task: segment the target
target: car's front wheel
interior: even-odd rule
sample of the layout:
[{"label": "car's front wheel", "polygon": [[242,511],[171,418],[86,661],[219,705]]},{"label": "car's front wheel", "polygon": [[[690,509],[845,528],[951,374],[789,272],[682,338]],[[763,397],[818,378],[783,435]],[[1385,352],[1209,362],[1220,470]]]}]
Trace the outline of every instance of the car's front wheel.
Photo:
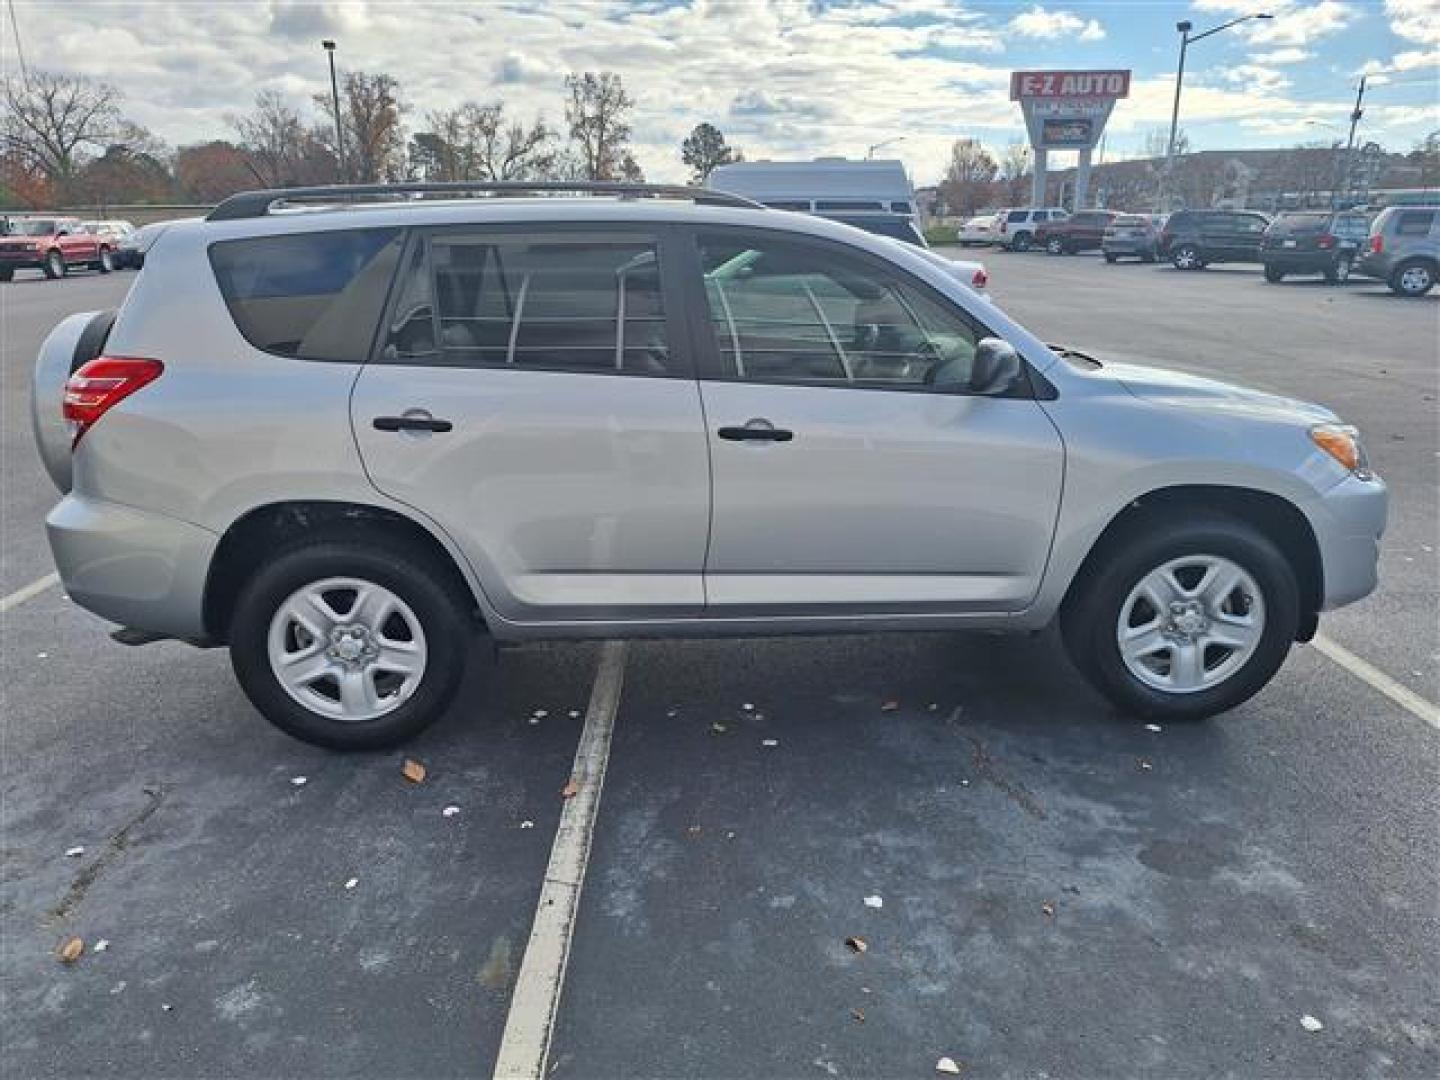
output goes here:
[{"label": "car's front wheel", "polygon": [[101,248],[99,252],[99,256],[97,264],[98,271],[102,274],[109,274],[115,269],[114,258],[113,254],[109,248]]},{"label": "car's front wheel", "polygon": [[1278,267],[1272,264],[1265,264],[1264,269],[1264,278],[1267,282],[1276,283],[1283,281],[1286,273]]},{"label": "car's front wheel", "polygon": [[1065,245],[1063,240],[1058,237],[1052,237],[1046,240],[1045,249],[1050,255],[1061,255],[1065,253]]},{"label": "car's front wheel", "polygon": [[1011,242],[1011,250],[1018,252],[1028,252],[1031,246],[1031,233],[1023,231],[1016,234]]},{"label": "car's front wheel", "polygon": [[1426,294],[1434,286],[1436,275],[1435,267],[1423,260],[1412,260],[1399,265],[1392,274],[1389,283],[1391,290],[1400,296],[1417,297]]},{"label": "car's front wheel", "polygon": [[1175,268],[1182,270],[1198,270],[1204,268],[1204,262],[1198,248],[1193,245],[1187,244],[1178,247],[1174,250],[1171,260]]},{"label": "car's front wheel", "polygon": [[67,272],[67,267],[62,253],[57,250],[53,250],[47,255],[43,269],[45,276],[50,279],[57,279],[65,276]]},{"label": "car's front wheel", "polygon": [[320,542],[282,552],[242,588],[230,632],[232,666],[249,700],[277,727],[306,742],[341,750],[377,749],[401,743],[442,716],[459,684],[474,634],[464,607],[449,586],[449,576],[422,553],[388,543]]},{"label": "car's front wheel", "polygon": [[1132,714],[1181,720],[1200,719],[1233,708],[1260,690],[1281,666],[1299,626],[1299,591],[1294,570],[1276,545],[1254,526],[1226,516],[1165,525],[1151,517],[1148,527],[1131,528],[1078,582],[1062,613],[1062,629],[1067,648],[1082,673],[1119,708]]}]

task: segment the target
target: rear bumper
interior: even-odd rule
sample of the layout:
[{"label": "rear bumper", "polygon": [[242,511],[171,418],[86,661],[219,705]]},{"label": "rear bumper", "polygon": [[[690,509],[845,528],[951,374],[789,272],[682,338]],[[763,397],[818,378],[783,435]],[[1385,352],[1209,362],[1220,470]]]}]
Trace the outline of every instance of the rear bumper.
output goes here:
[{"label": "rear bumper", "polygon": [[42,269],[45,264],[44,256],[38,253],[19,255],[12,255],[0,252],[0,269]]},{"label": "rear bumper", "polygon": [[1363,481],[1351,476],[1325,494],[1319,505],[1320,520],[1313,521],[1322,561],[1323,583],[1322,610],[1331,610],[1359,600],[1373,591],[1377,584],[1379,547],[1388,515],[1388,490],[1382,480]]},{"label": "rear bumper", "polygon": [[1157,244],[1154,240],[1113,238],[1102,240],[1101,249],[1108,254],[1155,254],[1157,250]]},{"label": "rear bumper", "polygon": [[58,572],[70,598],[94,614],[122,625],[187,640],[204,638],[203,600],[207,574],[220,537],[208,531],[175,518],[73,494],[66,496],[47,516],[47,533]]},{"label": "rear bumper", "polygon": [[1394,268],[1394,261],[1387,253],[1378,255],[1360,255],[1352,267],[1352,273],[1367,277],[1388,280]]},{"label": "rear bumper", "polygon": [[1354,256],[1344,251],[1314,251],[1298,252],[1281,249],[1263,249],[1260,254],[1261,261],[1268,266],[1273,266],[1288,272],[1305,272],[1318,273],[1336,264],[1340,259]]}]

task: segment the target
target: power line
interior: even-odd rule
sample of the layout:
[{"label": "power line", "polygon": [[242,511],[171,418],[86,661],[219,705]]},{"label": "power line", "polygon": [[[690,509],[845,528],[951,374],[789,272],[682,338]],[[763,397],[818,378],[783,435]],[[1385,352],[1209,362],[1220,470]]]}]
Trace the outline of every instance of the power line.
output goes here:
[{"label": "power line", "polygon": [[8,0],[8,6],[17,55],[23,81],[28,84],[28,71],[24,56],[21,38],[16,15],[14,0]]}]

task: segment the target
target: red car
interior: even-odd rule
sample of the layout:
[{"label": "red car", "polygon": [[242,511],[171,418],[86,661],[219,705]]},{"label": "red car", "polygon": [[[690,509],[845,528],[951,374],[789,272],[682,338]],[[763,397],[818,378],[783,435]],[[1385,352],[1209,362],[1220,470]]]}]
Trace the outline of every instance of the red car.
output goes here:
[{"label": "red car", "polygon": [[1106,229],[1118,215],[1114,212],[1098,210],[1084,210],[1062,220],[1043,223],[1037,228],[1033,242],[1036,246],[1042,246],[1051,254],[1066,254],[1083,251],[1100,249]]},{"label": "red car", "polygon": [[47,278],[62,278],[72,267],[86,266],[108,274],[114,267],[113,254],[109,240],[86,230],[78,218],[37,216],[9,218],[0,241],[0,281],[12,281],[16,270],[27,268],[42,270]]}]

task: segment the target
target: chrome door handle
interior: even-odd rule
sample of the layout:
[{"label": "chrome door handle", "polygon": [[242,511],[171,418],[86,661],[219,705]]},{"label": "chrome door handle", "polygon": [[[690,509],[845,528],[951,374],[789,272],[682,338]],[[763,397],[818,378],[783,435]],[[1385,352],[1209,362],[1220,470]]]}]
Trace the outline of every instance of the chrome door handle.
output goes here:
[{"label": "chrome door handle", "polygon": [[381,416],[373,419],[372,424],[375,429],[388,432],[417,431],[444,433],[454,430],[452,422],[427,416]]}]

